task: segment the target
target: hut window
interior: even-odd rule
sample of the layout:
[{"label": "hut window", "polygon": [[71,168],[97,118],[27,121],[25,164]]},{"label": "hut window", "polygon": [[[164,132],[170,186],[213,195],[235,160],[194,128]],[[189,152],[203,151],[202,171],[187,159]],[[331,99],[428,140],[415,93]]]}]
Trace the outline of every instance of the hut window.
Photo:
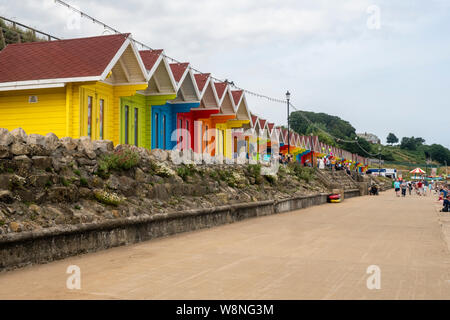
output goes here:
[{"label": "hut window", "polygon": [[155,147],[158,148],[159,148],[159,117],[158,113],[155,113]]},{"label": "hut window", "polygon": [[139,130],[138,123],[138,108],[134,108],[134,132],[135,146],[138,146],[138,134]]},{"label": "hut window", "polygon": [[88,96],[88,107],[87,130],[87,135],[90,137],[92,137],[92,106],[93,100],[92,96]]},{"label": "hut window", "polygon": [[162,118],[163,122],[162,124],[163,128],[163,136],[162,134],[163,142],[163,148],[165,151],[166,147],[166,115],[163,115],[163,120]]},{"label": "hut window", "polygon": [[100,111],[99,109],[100,116],[99,114],[100,120],[100,125],[99,123],[100,129],[100,140],[103,140],[104,138],[104,99],[100,99]]},{"label": "hut window", "polygon": [[125,109],[124,123],[125,137],[125,144],[128,144],[128,140],[129,131],[128,133],[129,127],[129,106],[127,105],[126,104]]}]

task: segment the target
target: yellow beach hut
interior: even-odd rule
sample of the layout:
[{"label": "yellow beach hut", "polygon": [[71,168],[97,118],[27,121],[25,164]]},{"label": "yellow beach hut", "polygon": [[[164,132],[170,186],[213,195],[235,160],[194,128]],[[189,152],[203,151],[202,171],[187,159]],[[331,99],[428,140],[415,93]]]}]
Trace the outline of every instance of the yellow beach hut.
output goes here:
[{"label": "yellow beach hut", "polygon": [[145,90],[148,85],[149,76],[129,34],[115,34],[95,37],[8,45],[0,54],[0,126],[11,130],[21,126],[27,133],[46,134],[53,131],[58,137],[67,136],[73,137],[88,136],[94,139],[103,139],[112,140],[116,145],[119,141],[119,109],[121,97],[134,95],[137,90]]}]

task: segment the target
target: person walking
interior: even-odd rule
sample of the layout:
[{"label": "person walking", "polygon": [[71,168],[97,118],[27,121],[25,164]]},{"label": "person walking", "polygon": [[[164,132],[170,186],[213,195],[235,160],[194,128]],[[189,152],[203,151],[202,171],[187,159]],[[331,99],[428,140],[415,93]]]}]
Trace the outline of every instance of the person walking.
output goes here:
[{"label": "person walking", "polygon": [[421,196],[422,194],[423,184],[421,180],[419,180],[419,182],[417,184],[418,195]]},{"label": "person walking", "polygon": [[397,197],[400,197],[399,190],[400,192],[400,184],[399,180],[395,180],[394,185],[395,192]]},{"label": "person walking", "polygon": [[401,186],[402,197],[405,197],[406,195],[407,188],[407,184],[406,181],[402,181]]},{"label": "person walking", "polygon": [[409,195],[411,196],[412,189],[412,185],[411,181],[408,181],[408,187]]}]

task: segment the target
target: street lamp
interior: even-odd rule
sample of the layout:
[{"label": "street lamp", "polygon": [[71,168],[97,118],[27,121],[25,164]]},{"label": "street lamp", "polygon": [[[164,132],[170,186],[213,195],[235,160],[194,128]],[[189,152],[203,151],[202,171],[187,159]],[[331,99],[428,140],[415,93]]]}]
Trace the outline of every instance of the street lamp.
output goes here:
[{"label": "street lamp", "polygon": [[381,176],[381,146],[378,147],[379,157],[379,176]]},{"label": "street lamp", "polygon": [[287,108],[287,113],[288,131],[288,157],[290,154],[290,126],[289,119],[290,111],[289,113],[290,101],[290,95],[289,91],[286,92]]}]

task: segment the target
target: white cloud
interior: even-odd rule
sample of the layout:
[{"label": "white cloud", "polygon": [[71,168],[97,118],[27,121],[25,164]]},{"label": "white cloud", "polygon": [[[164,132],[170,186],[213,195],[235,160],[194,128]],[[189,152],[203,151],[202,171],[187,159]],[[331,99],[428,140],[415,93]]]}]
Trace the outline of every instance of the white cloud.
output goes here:
[{"label": "white cloud", "polygon": [[[450,101],[448,90],[433,90],[449,82],[449,74],[440,70],[450,65],[449,13],[450,3],[445,0],[424,1],[414,0],[348,0],[344,1],[326,0],[229,0],[225,1],[211,0],[97,0],[67,0],[93,16],[124,32],[131,32],[135,38],[155,48],[164,48],[168,54],[180,60],[191,62],[202,71],[211,72],[220,78],[227,78],[246,88],[281,98],[286,90],[291,90],[295,105],[344,117],[361,131],[383,132],[394,128],[399,136],[409,134],[424,122],[422,114],[426,104],[443,108],[445,101]],[[80,30],[70,30],[66,27],[69,11],[50,0],[0,0],[0,12],[44,31],[67,38],[101,34],[104,29],[83,18]],[[286,123],[285,106],[248,96],[253,111],[277,123]],[[450,145],[448,134],[443,136],[438,128],[448,126],[442,118],[436,117],[434,126],[428,130],[425,138]],[[381,30],[369,30],[366,25],[368,15],[365,9],[374,3],[381,9]],[[373,121],[357,110],[371,110],[390,115],[385,121]],[[405,113],[409,113],[407,121],[393,121]],[[427,84],[420,85],[421,79],[427,79]],[[400,90],[393,90],[392,86],[398,86]]]}]

